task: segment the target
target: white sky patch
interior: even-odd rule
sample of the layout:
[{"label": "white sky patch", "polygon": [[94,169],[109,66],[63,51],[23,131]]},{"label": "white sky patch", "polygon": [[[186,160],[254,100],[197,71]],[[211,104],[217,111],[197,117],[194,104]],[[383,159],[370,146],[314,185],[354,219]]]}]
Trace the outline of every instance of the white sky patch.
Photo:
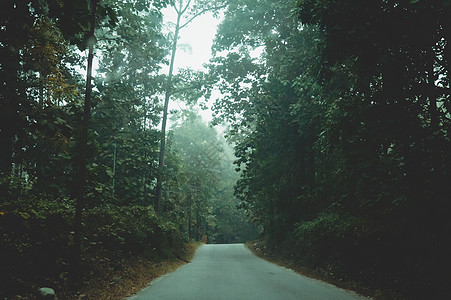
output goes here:
[{"label": "white sky patch", "polygon": [[[222,21],[214,17],[212,13],[206,13],[194,19],[194,20],[180,31],[177,51],[174,66],[175,75],[179,68],[190,68],[196,70],[204,70],[203,64],[208,63],[211,56],[212,58],[211,49],[218,25]],[[164,20],[165,24],[171,23],[175,24],[176,18],[176,13],[172,7],[169,7],[163,10]],[[209,110],[200,110],[203,119],[207,122],[212,121],[212,112]],[[171,100],[169,109],[180,109],[184,105],[181,103],[175,103],[175,101]],[[166,66],[162,71],[168,73],[168,67]],[[176,25],[168,27],[172,30]]]},{"label": "white sky patch", "polygon": [[211,57],[211,49],[218,24],[219,24],[219,20],[215,19],[210,13],[199,17],[184,29],[181,32],[180,44],[187,44],[191,46],[192,51],[190,52],[178,50],[178,56],[176,60],[176,67],[190,67],[194,69],[203,69],[203,64],[208,62]]}]

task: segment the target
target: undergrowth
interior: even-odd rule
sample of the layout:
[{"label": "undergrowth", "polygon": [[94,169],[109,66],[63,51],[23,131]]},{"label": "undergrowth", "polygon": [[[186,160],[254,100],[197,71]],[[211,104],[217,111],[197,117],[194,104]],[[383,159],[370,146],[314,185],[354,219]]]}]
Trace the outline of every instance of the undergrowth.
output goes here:
[{"label": "undergrowth", "polygon": [[82,273],[81,277],[71,278],[71,257],[73,241],[73,227],[74,203],[70,200],[41,196],[19,201],[3,203],[0,207],[0,250],[2,258],[0,264],[0,299],[33,299],[38,288],[48,286],[53,288],[60,299],[115,299],[138,291],[153,279],[178,267],[190,260],[198,244],[185,244],[184,239],[177,225],[158,216],[150,206],[121,206],[107,205],[86,209],[83,228],[84,234],[82,259],[81,263]]}]

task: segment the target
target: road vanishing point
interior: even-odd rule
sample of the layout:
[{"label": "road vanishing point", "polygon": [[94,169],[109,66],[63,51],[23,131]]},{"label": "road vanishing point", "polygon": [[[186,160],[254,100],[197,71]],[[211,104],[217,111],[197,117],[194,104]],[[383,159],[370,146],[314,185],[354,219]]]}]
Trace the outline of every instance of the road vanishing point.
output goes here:
[{"label": "road vanishing point", "polygon": [[192,262],[171,273],[153,281],[150,285],[138,294],[129,298],[131,300],[149,299],[164,300],[191,299],[195,300],[208,299],[224,299],[231,300],[236,299],[281,300],[292,299],[301,300],[306,299],[337,300],[368,299],[350,291],[344,290],[330,284],[304,276],[298,274],[293,271],[266,261],[256,256],[242,244],[213,245],[207,244],[199,248]]}]

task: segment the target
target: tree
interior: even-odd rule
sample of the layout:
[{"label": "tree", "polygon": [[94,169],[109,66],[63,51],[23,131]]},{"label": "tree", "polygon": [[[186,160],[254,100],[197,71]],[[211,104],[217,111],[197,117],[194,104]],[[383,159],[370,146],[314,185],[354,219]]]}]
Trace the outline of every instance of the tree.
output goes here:
[{"label": "tree", "polygon": [[[235,150],[237,168],[244,170],[236,186],[236,194],[242,202],[242,207],[248,210],[254,220],[263,225],[267,233],[286,232],[295,222],[309,217],[313,208],[306,206],[302,198],[309,200],[309,193],[315,189],[315,167],[313,146],[319,129],[320,103],[314,98],[321,89],[315,82],[315,78],[319,57],[318,53],[320,33],[316,27],[302,27],[296,17],[282,17],[290,14],[294,3],[264,2],[257,6],[238,1],[231,4],[216,38],[215,50],[218,54],[211,63],[211,73],[218,77],[218,84],[223,96],[216,101],[215,108],[218,117],[231,123],[229,138],[236,143]],[[260,60],[252,57],[250,53],[256,48],[263,52]],[[227,56],[221,53],[226,49],[233,49]],[[237,23],[244,24],[240,27],[230,26]],[[302,118],[299,113],[305,114]]]},{"label": "tree", "polygon": [[[90,31],[88,40],[89,49],[86,88],[84,111],[82,128],[80,140],[80,153],[79,164],[78,185],[76,197],[77,201],[75,223],[76,228],[74,241],[75,255],[76,259],[80,256],[81,250],[82,213],[85,205],[85,184],[87,144],[88,136],[88,122],[90,114],[91,90],[91,79],[93,52],[93,43],[95,40],[94,31],[95,33],[96,10],[97,0],[93,0],[91,10]],[[123,8],[124,12],[116,12],[111,8],[109,8],[110,3],[105,3],[102,7],[101,13],[108,21],[104,27],[109,28],[117,26],[118,20],[117,16],[121,16],[123,20],[132,21],[127,24],[123,21],[117,30],[123,40],[128,40],[123,34],[124,26],[137,26],[136,30],[140,33],[143,19],[139,17],[140,12],[149,12],[151,3],[148,1],[140,1],[135,3],[125,2],[119,8]],[[162,51],[155,45],[149,43],[149,47],[144,50],[157,51],[156,57]],[[127,14],[126,9],[131,6],[138,12],[135,14]],[[112,38],[107,42],[114,43],[115,34],[111,32],[109,37],[107,32],[105,38]],[[119,71],[117,66],[113,65],[110,75],[118,75],[114,73]],[[157,9],[165,2],[156,1]],[[160,19],[157,18],[156,22],[151,22],[152,25],[157,25]],[[143,178],[143,184],[144,190],[146,189],[145,180]],[[146,127],[147,120],[144,116],[144,126]],[[146,72],[142,76],[148,76],[150,72]],[[152,11],[152,13],[158,15],[158,11]],[[158,69],[154,66],[149,69]],[[129,50],[128,54],[134,53]],[[144,71],[146,67],[150,66],[145,64]],[[138,86],[143,84],[142,80]],[[152,32],[153,28],[148,28]],[[144,56],[139,56],[140,60]],[[136,68],[134,72],[138,71]]]},{"label": "tree", "polygon": [[91,0],[90,12],[91,16],[90,21],[90,28],[88,42],[88,51],[86,81],[83,115],[80,140],[79,145],[79,155],[77,180],[75,197],[76,199],[76,206],[74,226],[75,235],[74,236],[74,261],[73,265],[74,269],[74,273],[77,278],[80,271],[79,269],[80,257],[82,249],[82,221],[83,211],[85,204],[85,186],[86,168],[87,152],[88,132],[88,128],[91,106],[92,78],[92,70],[94,51],[95,35],[94,35],[96,20],[96,12],[98,0]]},{"label": "tree", "polygon": [[[357,3],[346,1],[320,3],[316,1],[300,1],[300,17],[304,23],[317,24],[322,28],[325,38],[323,79],[327,89],[334,92],[330,94],[331,111],[325,127],[323,145],[332,160],[326,163],[340,175],[335,178],[334,189],[340,204],[355,214],[365,214],[369,219],[384,220],[390,228],[382,234],[386,240],[378,244],[380,253],[391,254],[392,267],[399,271],[401,258],[417,261],[435,245],[440,245],[446,234],[443,230],[443,220],[447,218],[442,213],[450,209],[446,196],[449,192],[443,180],[447,180],[449,159],[444,150],[450,146],[446,135],[449,130],[448,102],[449,70],[448,58],[449,22],[450,8],[449,3],[441,1],[432,2],[418,1]],[[421,268],[410,270],[410,274],[426,272],[418,270],[436,264],[432,262],[425,263]],[[388,240],[398,234],[396,248]],[[415,239],[404,233],[408,230],[415,230]],[[406,255],[405,245],[411,245]],[[414,221],[420,219],[425,222]]]},{"label": "tree", "polygon": [[163,174],[164,168],[164,160],[166,144],[166,126],[168,113],[169,101],[174,92],[173,85],[173,71],[176,54],[178,38],[181,30],[190,24],[197,17],[209,11],[216,11],[225,6],[219,1],[190,0],[176,0],[171,5],[177,14],[176,22],[172,39],[171,52],[171,57],[169,63],[169,69],[167,78],[165,83],[164,102],[161,130],[160,150],[159,157],[157,180],[157,184],[155,192],[156,196],[155,201],[155,206],[157,211],[161,200]]},{"label": "tree", "polygon": [[[95,80],[96,86],[99,91],[98,100],[93,109],[93,122],[92,129],[97,134],[98,150],[92,163],[99,165],[96,171],[98,179],[102,183],[96,188],[109,191],[105,201],[110,201],[112,191],[111,180],[115,179],[114,202],[119,201],[122,205],[138,204],[143,205],[149,202],[156,175],[158,132],[155,128],[160,121],[158,99],[156,95],[160,90],[161,82],[158,73],[165,54],[164,47],[164,39],[161,33],[162,18],[158,7],[153,7],[142,10],[130,10],[128,6],[132,4],[126,2],[116,6],[119,21],[114,29],[104,31],[99,34],[105,38],[98,43],[102,53],[102,58],[99,63],[98,76]],[[117,154],[115,174],[113,170],[114,150]]]},{"label": "tree", "polygon": [[[228,136],[235,144],[236,163],[243,173],[236,186],[236,194],[241,200],[241,205],[258,222],[264,226],[270,240],[301,251],[292,253],[299,261],[313,268],[335,268],[334,273],[363,278],[362,270],[377,277],[381,284],[391,287],[397,277],[415,281],[410,274],[426,274],[446,258],[438,258],[429,251],[445,253],[447,248],[443,246],[448,226],[444,221],[450,209],[446,196],[450,193],[445,183],[449,178],[449,157],[444,149],[449,149],[449,96],[448,33],[450,9],[448,1],[378,1],[368,2],[307,0],[288,3],[280,1],[260,1],[258,7],[249,1],[232,1],[216,38],[216,57],[212,60],[211,69],[223,94],[215,105],[218,121],[227,120],[232,124]],[[432,281],[429,290],[415,290],[417,294],[426,295],[434,290]],[[428,263],[418,264],[425,252],[431,259]],[[433,281],[446,285],[440,274]],[[403,268],[406,264],[413,267],[406,273]],[[257,58],[255,49],[262,53]],[[300,20],[292,14],[295,10]],[[354,249],[351,255],[346,249]]]},{"label": "tree", "polygon": [[[221,156],[222,148],[218,140],[216,131],[212,128],[205,126],[199,115],[187,111],[185,120],[178,126],[174,128],[174,149],[179,155],[181,159],[181,166],[179,173],[181,188],[186,194],[186,199],[184,204],[187,208],[188,238],[194,237],[199,241],[207,229],[205,225],[211,206],[210,202],[216,187],[220,179]],[[192,224],[195,224],[196,228],[195,234],[192,236]],[[194,217],[191,215],[194,210]]]},{"label": "tree", "polygon": [[[220,140],[215,129],[206,125],[197,112],[190,110],[181,113],[178,117],[179,122],[173,126],[171,138],[171,152],[179,158],[179,167],[177,171],[178,189],[176,190],[171,186],[172,194],[176,191],[182,195],[178,203],[174,203],[174,207],[183,207],[183,217],[188,238],[194,238],[201,241],[203,235],[207,234],[209,243],[242,242],[255,236],[257,230],[246,222],[244,213],[237,209],[237,200],[233,195],[233,187],[238,175],[233,170],[231,157],[224,150],[227,146],[224,141]],[[170,200],[175,200],[173,195]],[[167,206],[168,201],[164,201]]]},{"label": "tree", "polygon": [[[11,175],[12,165],[18,163],[15,158],[20,151],[15,142],[16,138],[25,139],[28,120],[24,116],[36,107],[41,110],[53,103],[57,104],[64,97],[73,93],[73,89],[67,85],[69,73],[61,61],[65,59],[64,55],[70,55],[69,47],[61,37],[61,32],[55,25],[54,20],[48,10],[48,3],[36,3],[30,4],[25,1],[2,3],[1,11],[2,29],[1,37],[2,45],[2,91],[0,135],[3,143],[0,149],[1,154],[0,171],[4,177]],[[44,92],[47,92],[47,98],[44,104]],[[44,86],[44,82],[49,82],[48,86]],[[50,5],[56,4],[50,1]]]},{"label": "tree", "polygon": [[[182,240],[177,222],[156,215],[149,203],[156,175],[158,132],[155,128],[160,122],[160,109],[156,94],[161,86],[158,71],[164,57],[164,39],[161,33],[161,6],[165,1],[123,1],[119,3],[105,0],[98,2],[96,11],[88,8],[89,1],[15,1],[1,4],[0,57],[1,89],[0,113],[2,117],[0,131],[2,142],[0,146],[1,158],[0,233],[5,241],[0,248],[5,255],[1,268],[8,271],[10,278],[1,278],[9,288],[1,293],[7,298],[10,290],[24,291],[23,287],[37,278],[53,278],[62,283],[69,272],[82,278],[79,256],[89,252],[108,248],[108,252],[122,251],[163,256],[181,250]],[[83,51],[89,44],[87,81],[79,73],[83,63],[72,42]],[[117,147],[117,186],[112,197],[111,186],[114,142]],[[93,44],[96,39],[99,65],[96,78],[92,78]],[[78,198],[76,217],[74,222],[74,195]],[[118,224],[111,230],[112,219]]]}]

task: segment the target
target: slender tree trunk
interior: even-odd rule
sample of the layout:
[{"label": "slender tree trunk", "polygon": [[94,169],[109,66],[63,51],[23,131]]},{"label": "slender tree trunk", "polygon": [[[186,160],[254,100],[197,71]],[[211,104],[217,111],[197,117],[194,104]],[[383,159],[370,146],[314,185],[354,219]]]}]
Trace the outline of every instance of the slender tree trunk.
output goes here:
[{"label": "slender tree trunk", "polygon": [[432,166],[433,170],[432,179],[433,188],[434,192],[440,194],[438,191],[441,189],[441,181],[443,173],[442,160],[442,153],[440,139],[440,133],[441,125],[439,108],[437,107],[438,101],[438,96],[437,87],[435,82],[436,78],[435,73],[435,65],[436,55],[433,49],[436,41],[435,27],[432,27],[431,32],[432,32],[431,47],[428,51],[428,72],[427,76],[428,86],[427,92],[429,113],[430,117],[430,126],[432,134],[431,139],[431,144]]},{"label": "slender tree trunk", "polygon": [[180,23],[182,14],[178,13],[176,26],[174,36],[172,47],[172,51],[167,82],[166,81],[165,98],[163,112],[162,126],[161,129],[161,138],[160,145],[159,160],[157,176],[156,195],[154,206],[156,211],[159,211],[159,207],[161,202],[162,194],[162,179],[164,168],[164,161],[166,142],[166,129],[168,110],[169,102],[171,94],[172,84],[173,71],[175,58],[177,47],[177,42],[180,29]]},{"label": "slender tree trunk", "polygon": [[7,43],[10,43],[4,53],[8,54],[4,58],[3,67],[5,71],[5,93],[0,108],[0,127],[0,175],[10,175],[12,170],[12,162],[14,138],[17,132],[19,124],[19,117],[18,113],[19,109],[18,88],[19,60],[19,46],[13,35],[19,25],[11,21],[12,24],[7,32]]},{"label": "slender tree trunk", "polygon": [[188,239],[191,239],[192,235],[191,233],[192,223],[192,197],[191,193],[188,193]]},{"label": "slender tree trunk", "polygon": [[196,221],[197,241],[201,241],[201,233],[200,229],[201,225],[200,206],[200,202],[199,198],[196,202]]},{"label": "slender tree trunk", "polygon": [[10,68],[7,72],[5,99],[5,104],[1,106],[5,111],[1,113],[2,119],[0,122],[1,127],[0,134],[1,145],[0,146],[0,174],[8,175],[11,174],[12,166],[13,144],[14,133],[17,125],[17,115],[16,110],[18,98],[16,93],[17,79],[17,67],[14,67],[15,62],[13,60],[10,64]]},{"label": "slender tree trunk", "polygon": [[87,150],[88,128],[90,113],[91,94],[92,86],[92,72],[93,54],[95,39],[94,33],[95,25],[97,0],[91,0],[91,6],[90,33],[88,43],[89,47],[87,67],[86,88],[84,103],[84,108],[81,134],[79,148],[78,174],[75,194],[76,202],[76,208],[74,224],[74,232],[75,230],[74,238],[73,269],[74,275],[77,276],[80,272],[80,259],[82,248],[82,225],[83,211],[85,203],[84,193],[85,187],[86,168]]},{"label": "slender tree trunk", "polygon": [[115,143],[113,146],[113,169],[112,186],[112,196],[113,200],[115,196],[115,190],[116,172],[116,166],[117,150],[117,146]]}]

